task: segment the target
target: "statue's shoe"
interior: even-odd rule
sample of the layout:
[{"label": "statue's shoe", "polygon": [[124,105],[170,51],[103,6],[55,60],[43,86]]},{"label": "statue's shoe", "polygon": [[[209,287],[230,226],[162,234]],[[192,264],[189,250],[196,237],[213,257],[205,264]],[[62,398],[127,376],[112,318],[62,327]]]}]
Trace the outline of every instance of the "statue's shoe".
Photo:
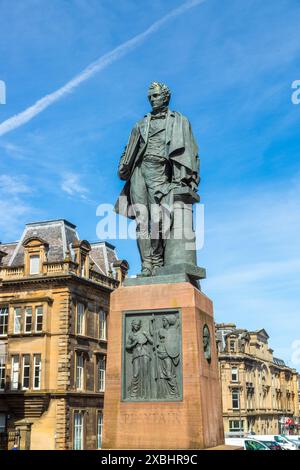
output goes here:
[{"label": "statue's shoe", "polygon": [[152,270],[152,276],[154,276],[158,274],[158,270],[163,266],[154,266],[154,268]]},{"label": "statue's shoe", "polygon": [[152,271],[148,268],[143,268],[141,272],[142,273],[140,273],[136,276],[141,277],[148,277],[152,275]]}]

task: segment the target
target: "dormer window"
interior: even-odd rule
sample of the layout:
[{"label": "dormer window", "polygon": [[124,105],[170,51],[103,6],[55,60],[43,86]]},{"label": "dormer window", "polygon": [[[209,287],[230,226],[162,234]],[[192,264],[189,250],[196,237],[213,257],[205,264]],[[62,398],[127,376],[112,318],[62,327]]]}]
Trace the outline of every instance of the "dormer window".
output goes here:
[{"label": "dormer window", "polygon": [[230,340],[230,352],[235,352],[235,340]]},{"label": "dormer window", "polygon": [[39,274],[40,270],[40,256],[38,255],[31,255],[30,258],[30,273],[31,275],[35,274]]},{"label": "dormer window", "polygon": [[89,243],[85,240],[75,240],[72,244],[72,248],[74,252],[74,256],[75,260],[78,265],[78,274],[82,277],[89,277],[89,268],[90,270],[89,261],[89,252],[91,251],[91,247]]},{"label": "dormer window", "polygon": [[25,275],[37,275],[43,272],[43,263],[47,263],[47,252],[49,247],[48,243],[44,240],[38,237],[32,237],[25,240],[23,244],[24,248],[24,257],[25,271]]},{"label": "dormer window", "polygon": [[86,257],[82,255],[81,258],[81,267],[80,272],[81,270],[80,274],[82,277],[86,277],[87,273],[86,272]]}]

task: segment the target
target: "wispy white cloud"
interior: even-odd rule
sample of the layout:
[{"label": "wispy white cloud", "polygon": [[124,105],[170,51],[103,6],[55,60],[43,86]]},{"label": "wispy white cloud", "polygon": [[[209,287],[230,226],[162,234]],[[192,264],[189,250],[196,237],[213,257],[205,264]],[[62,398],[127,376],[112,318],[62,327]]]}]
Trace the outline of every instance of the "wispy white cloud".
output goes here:
[{"label": "wispy white cloud", "polygon": [[0,145],[0,149],[2,149],[5,153],[11,157],[19,159],[23,159],[26,153],[27,155],[28,151],[21,147],[10,142],[1,142]]},{"label": "wispy white cloud", "polygon": [[36,212],[26,200],[26,198],[33,193],[32,187],[26,183],[25,177],[13,175],[4,174],[0,176],[0,240],[11,241],[15,239],[19,236],[26,219],[32,214]]},{"label": "wispy white cloud", "polygon": [[13,198],[4,200],[1,197],[0,202],[0,241],[5,242],[15,241],[19,237],[26,218],[34,212],[31,206],[23,202],[17,198]]},{"label": "wispy white cloud", "polygon": [[105,54],[85,68],[81,73],[77,75],[63,86],[57,90],[45,96],[37,101],[30,107],[6,120],[0,124],[0,136],[1,136],[15,129],[29,121],[52,104],[72,92],[82,83],[91,77],[96,73],[102,70],[128,53],[139,45],[151,35],[158,31],[163,25],[193,8],[203,3],[207,0],[193,0],[185,3],[179,7],[173,10],[162,18],[153,23],[149,28]]},{"label": "wispy white cloud", "polygon": [[278,279],[278,273],[280,273],[280,277],[290,275],[297,275],[299,286],[300,284],[300,259],[293,259],[270,262],[255,263],[255,264],[239,266],[239,269],[235,269],[224,274],[216,276],[209,280],[209,288],[215,290],[223,290],[234,287],[236,290],[244,287],[248,289],[254,285],[263,281],[270,281],[272,280],[276,282]]},{"label": "wispy white cloud", "polygon": [[5,175],[0,175],[0,194],[8,194],[13,195],[24,194],[28,194],[32,192],[32,188],[24,182],[23,178],[19,176],[15,176],[7,175],[3,174]]},{"label": "wispy white cloud", "polygon": [[63,175],[63,179],[61,183],[61,189],[68,194],[72,196],[77,196],[79,195],[82,199],[86,199],[86,194],[90,191],[80,183],[80,175],[79,175],[75,173],[66,173]]},{"label": "wispy white cloud", "polygon": [[[275,185],[250,186],[246,195],[243,187],[227,192],[226,202],[220,201],[214,210],[210,206],[210,214],[206,221],[206,244],[203,250],[199,252],[199,261],[207,268],[207,280],[202,282],[203,291],[213,299],[214,303],[216,322],[235,322],[238,326],[250,329],[266,328],[272,340],[270,345],[275,348],[274,354],[288,360],[292,353],[291,347],[283,347],[287,342],[284,338],[290,338],[290,343],[297,338],[296,333],[300,329],[299,306],[300,274],[300,250],[299,243],[300,219],[299,215],[300,175],[295,175],[295,177]],[[282,345],[281,349],[277,349],[277,345]],[[205,258],[207,252],[209,263]]]}]

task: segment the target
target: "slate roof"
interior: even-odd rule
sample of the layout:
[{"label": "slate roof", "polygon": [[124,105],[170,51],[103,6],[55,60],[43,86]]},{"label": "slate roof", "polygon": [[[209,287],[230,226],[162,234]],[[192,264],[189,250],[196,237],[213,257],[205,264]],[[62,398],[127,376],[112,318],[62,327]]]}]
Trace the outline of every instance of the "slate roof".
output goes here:
[{"label": "slate roof", "polygon": [[[2,257],[2,266],[20,266],[24,264],[24,249],[23,244],[28,238],[37,237],[42,239],[49,244],[48,257],[48,262],[59,262],[65,260],[66,252],[69,249],[72,259],[74,254],[72,247],[72,243],[76,240],[80,240],[79,236],[76,230],[76,226],[66,220],[62,219],[60,220],[53,220],[26,224],[25,229],[19,241],[12,243],[6,243],[0,244],[0,251],[6,252],[7,256]],[[116,251],[114,246],[106,242],[91,243],[90,259],[95,262],[94,269],[98,272],[105,275],[109,275],[109,271],[113,271],[112,264],[118,259]]]},{"label": "slate roof", "polygon": [[95,243],[91,243],[91,247],[90,258],[94,261],[95,265],[95,270],[98,270],[101,274],[109,275],[109,271],[114,271],[112,264],[118,259],[116,251],[114,246],[106,242],[97,242]]},{"label": "slate roof", "polygon": [[3,266],[7,266],[11,258],[16,247],[18,242],[11,242],[13,243],[8,243],[0,244],[0,251],[7,253],[7,256],[4,256],[2,259],[2,264]]}]

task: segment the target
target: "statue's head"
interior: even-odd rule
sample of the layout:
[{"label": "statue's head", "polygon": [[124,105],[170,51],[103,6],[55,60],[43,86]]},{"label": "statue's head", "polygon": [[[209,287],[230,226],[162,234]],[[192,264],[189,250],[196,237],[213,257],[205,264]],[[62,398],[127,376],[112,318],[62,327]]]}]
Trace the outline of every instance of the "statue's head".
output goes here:
[{"label": "statue's head", "polygon": [[132,329],[132,330],[137,331],[141,328],[141,324],[142,324],[140,319],[133,319],[131,323]]},{"label": "statue's head", "polygon": [[152,82],[149,87],[148,92],[148,98],[151,104],[153,111],[157,111],[168,106],[171,97],[171,93],[170,90],[166,84],[156,82]]},{"label": "statue's head", "polygon": [[208,328],[206,324],[203,329],[203,340],[204,348],[205,348],[209,345],[210,337],[209,329]]},{"label": "statue's head", "polygon": [[174,315],[169,315],[168,319],[169,325],[173,326],[174,325],[175,325],[177,321],[177,317]]}]

